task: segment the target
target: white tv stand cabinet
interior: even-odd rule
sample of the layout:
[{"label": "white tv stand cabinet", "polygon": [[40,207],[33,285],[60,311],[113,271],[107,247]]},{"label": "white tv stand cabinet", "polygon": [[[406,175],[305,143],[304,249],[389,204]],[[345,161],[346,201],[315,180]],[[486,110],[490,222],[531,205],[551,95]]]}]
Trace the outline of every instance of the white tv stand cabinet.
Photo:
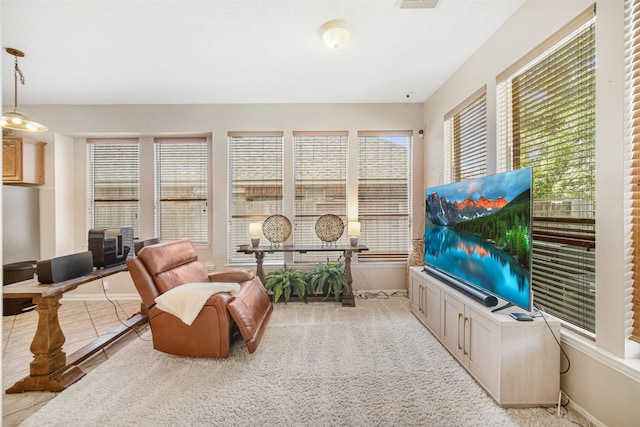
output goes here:
[{"label": "white tv stand cabinet", "polygon": [[[533,321],[517,321],[509,316],[510,312],[523,312],[519,308],[513,307],[492,313],[493,307],[488,307],[424,272],[421,267],[410,267],[410,310],[443,345],[501,407],[551,406],[556,405],[560,389],[560,350],[549,328],[540,316]],[[547,322],[556,337],[560,337],[560,322],[547,317]]]}]

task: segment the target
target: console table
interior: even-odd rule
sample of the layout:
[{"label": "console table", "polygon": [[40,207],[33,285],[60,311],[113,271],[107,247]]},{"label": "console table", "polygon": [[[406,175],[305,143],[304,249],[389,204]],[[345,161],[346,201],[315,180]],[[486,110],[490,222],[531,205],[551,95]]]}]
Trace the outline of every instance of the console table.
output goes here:
[{"label": "console table", "polygon": [[345,260],[345,273],[349,287],[348,294],[342,297],[342,306],[355,307],[355,300],[352,288],[351,262],[353,253],[360,253],[368,250],[367,246],[333,245],[292,245],[270,246],[260,246],[254,247],[246,245],[241,245],[238,250],[239,253],[251,254],[255,255],[257,265],[256,274],[262,281],[264,277],[263,262],[265,253],[288,252],[306,253],[309,252],[342,252]]},{"label": "console table", "polygon": [[85,375],[77,365],[131,330],[131,328],[143,324],[148,320],[146,314],[140,313],[136,314],[115,330],[95,340],[74,353],[67,358],[66,353],[62,349],[65,339],[58,318],[59,301],[64,293],[72,290],[83,284],[109,276],[127,270],[125,264],[117,266],[95,270],[93,273],[66,281],[50,284],[43,284],[35,280],[28,280],[3,286],[3,298],[31,298],[37,305],[36,310],[39,316],[37,328],[30,348],[33,355],[33,360],[30,364],[30,374],[5,391],[9,393],[19,393],[27,391],[62,391]]}]

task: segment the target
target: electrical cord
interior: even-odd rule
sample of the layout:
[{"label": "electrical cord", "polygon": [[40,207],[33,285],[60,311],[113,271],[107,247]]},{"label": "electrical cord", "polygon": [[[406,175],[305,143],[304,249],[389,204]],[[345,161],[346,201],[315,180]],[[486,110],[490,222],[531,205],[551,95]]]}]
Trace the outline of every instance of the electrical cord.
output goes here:
[{"label": "electrical cord", "polygon": [[116,317],[120,323],[128,329],[133,331],[138,337],[141,341],[151,342],[152,340],[147,339],[143,338],[139,331],[133,326],[129,325],[122,321],[120,317],[118,312],[118,308],[117,304],[108,297],[104,283],[104,279],[101,279],[101,283],[104,295],[106,300],[113,305]]},{"label": "electrical cord", "polygon": [[[568,420],[574,424],[584,427],[586,426],[591,427],[591,422],[589,418],[582,408],[577,405],[562,391],[559,392],[557,410],[551,407],[545,408],[548,413],[557,415],[559,417],[568,416],[572,415],[568,408],[569,403],[574,403],[574,413],[580,413],[586,422],[586,424],[581,423],[577,420],[568,418]],[[566,400],[566,403],[562,403],[562,399],[563,395]]]},{"label": "electrical cord", "polygon": [[567,354],[563,348],[562,347],[559,340],[551,328],[545,316],[544,315],[544,311],[534,305],[535,311],[536,309],[539,315],[544,321],[555,340],[557,344],[565,358],[567,362],[567,368],[559,373],[561,374],[561,375],[566,373],[570,370],[571,364],[570,360]]},{"label": "electrical cord", "polygon": [[383,291],[379,291],[377,292],[366,292],[363,294],[358,294],[358,297],[362,299],[389,299],[392,297],[402,297],[406,298],[406,294],[402,291],[395,291],[390,294]]}]

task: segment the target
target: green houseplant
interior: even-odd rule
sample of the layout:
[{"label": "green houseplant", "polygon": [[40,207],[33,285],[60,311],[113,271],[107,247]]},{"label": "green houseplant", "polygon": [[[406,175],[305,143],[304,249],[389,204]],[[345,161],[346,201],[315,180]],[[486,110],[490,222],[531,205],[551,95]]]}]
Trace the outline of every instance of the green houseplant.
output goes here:
[{"label": "green houseplant", "polygon": [[307,302],[306,300],[308,291],[307,283],[302,272],[288,269],[286,265],[281,269],[267,274],[263,284],[266,289],[273,292],[273,303],[278,302],[282,295],[286,304],[289,300],[293,292],[299,296],[302,301]]},{"label": "green houseplant", "polygon": [[327,298],[333,293],[336,301],[339,301],[343,291],[348,293],[349,287],[345,272],[345,266],[340,257],[331,263],[328,258],[326,263],[320,263],[309,272],[307,276],[307,282],[309,287],[309,291],[315,294],[325,294]]}]

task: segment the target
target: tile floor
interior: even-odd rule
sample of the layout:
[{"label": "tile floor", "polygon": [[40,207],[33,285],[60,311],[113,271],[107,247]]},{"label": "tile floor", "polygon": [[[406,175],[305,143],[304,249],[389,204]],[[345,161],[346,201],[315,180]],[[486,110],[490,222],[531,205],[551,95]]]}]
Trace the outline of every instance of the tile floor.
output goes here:
[{"label": "tile floor", "polygon": [[[18,394],[6,394],[4,391],[16,382],[28,375],[32,355],[29,348],[35,332],[38,319],[36,310],[13,316],[3,316],[2,383],[2,426],[9,427],[17,426],[25,419],[58,394],[51,392],[29,392]],[[100,336],[120,326],[123,321],[140,311],[140,301],[114,301],[100,300],[84,301],[63,299],[59,311],[59,320],[66,339],[63,349],[68,356]],[[136,338],[135,333],[129,333],[79,365],[83,371],[87,372],[107,359],[130,341]],[[147,330],[144,325],[141,330]]]}]

